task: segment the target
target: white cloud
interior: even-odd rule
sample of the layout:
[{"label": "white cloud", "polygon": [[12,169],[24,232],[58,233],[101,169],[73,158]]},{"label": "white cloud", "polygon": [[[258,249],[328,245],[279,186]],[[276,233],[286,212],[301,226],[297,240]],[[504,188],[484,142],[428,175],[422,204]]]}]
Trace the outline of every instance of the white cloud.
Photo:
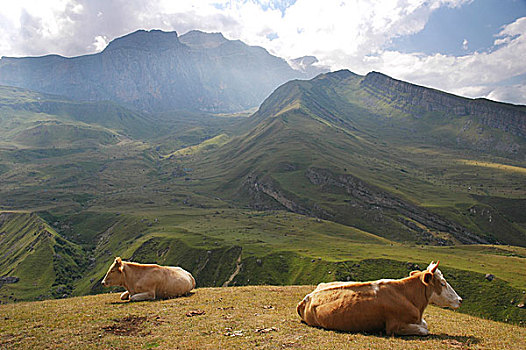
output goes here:
[{"label": "white cloud", "polygon": [[[288,1],[270,0],[258,1],[252,0],[158,0],[154,1],[134,0],[53,0],[49,1],[29,0],[12,1],[0,0],[10,5],[1,13],[18,24],[0,24],[0,33],[9,32],[13,38],[24,39],[18,45],[13,44],[13,50],[3,50],[0,55],[27,54],[30,37],[24,36],[22,24],[29,24],[38,28],[39,38],[49,47],[62,45],[59,53],[68,56],[92,53],[87,50],[95,36],[104,36],[111,39],[140,28],[149,29],[154,28],[184,32],[193,29],[222,32],[231,38],[240,39],[254,45],[262,45],[283,56],[291,57],[318,52],[331,60],[329,52],[340,50],[347,55],[378,51],[391,37],[415,33],[423,28],[431,12],[441,6],[457,6],[470,0],[404,0],[392,1],[356,0],[298,0],[282,12],[279,8],[285,8]],[[85,43],[73,45],[65,29],[76,34],[74,39]],[[276,32],[280,38],[271,41],[265,35]],[[24,18],[23,12],[28,12],[31,20]],[[334,64],[342,66],[343,62],[334,60]]]},{"label": "white cloud", "polygon": [[108,45],[108,41],[106,37],[104,36],[99,36],[101,35],[94,37],[94,41],[92,44],[93,48],[94,46],[95,51],[101,51]]},{"label": "white cloud", "polygon": [[526,56],[526,16],[506,26],[500,33],[506,40],[506,44],[498,47],[493,51],[480,53],[476,52],[469,55],[458,57],[438,54],[429,56],[414,54],[406,54],[390,51],[383,52],[372,68],[383,72],[399,79],[405,80],[469,97],[478,97],[497,98],[501,101],[526,104],[526,94],[512,93],[513,89],[524,91],[516,86],[501,86],[500,83],[516,76],[526,74],[526,60],[519,59]]},{"label": "white cloud", "polygon": [[513,103],[520,103],[524,104],[524,98],[526,95],[526,84],[521,85],[517,84],[516,85],[504,86],[499,86],[493,89],[485,96],[490,99],[499,101],[503,101]]},{"label": "white cloud", "polygon": [[[321,63],[335,69],[347,68],[361,75],[376,69],[394,77],[416,83],[470,96],[513,96],[503,87],[496,88],[498,82],[524,73],[526,61],[519,58],[526,57],[526,18],[522,18],[504,27],[495,39],[495,49],[491,52],[478,52],[460,57],[439,54],[428,56],[420,54],[406,54],[386,49],[394,38],[419,32],[423,29],[433,11],[443,6],[458,7],[472,0],[298,0],[294,3],[290,0],[203,0],[151,0],[52,0],[48,1],[30,0],[0,0],[0,55],[26,56],[56,53],[68,56],[87,54],[102,50],[108,41],[139,29],[177,30],[180,34],[193,29],[222,33],[228,38],[241,40],[251,45],[263,46],[272,53],[288,59],[306,55],[316,55]],[[515,102],[526,103],[526,97],[513,97]],[[463,46],[467,49],[468,41],[464,39]]]},{"label": "white cloud", "polygon": [[468,50],[468,45],[469,43],[467,39],[464,39],[462,43],[462,46],[463,50]]},{"label": "white cloud", "polygon": [[75,0],[51,0],[47,1],[31,0],[8,1],[2,0],[0,4],[1,14],[0,37],[4,44],[0,47],[2,55],[26,55],[43,54],[53,52],[62,52],[64,43],[71,40],[77,30],[76,23],[83,12],[83,5]]}]

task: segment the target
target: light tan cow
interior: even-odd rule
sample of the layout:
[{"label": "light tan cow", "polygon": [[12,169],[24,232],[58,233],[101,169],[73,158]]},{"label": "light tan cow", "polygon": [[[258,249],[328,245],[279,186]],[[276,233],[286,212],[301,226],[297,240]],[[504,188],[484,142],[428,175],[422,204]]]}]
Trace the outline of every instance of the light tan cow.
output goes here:
[{"label": "light tan cow", "polygon": [[127,290],[121,294],[120,299],[134,301],[152,300],[159,298],[171,298],[184,295],[191,291],[195,286],[195,280],[191,274],[180,267],[164,266],[160,266],[156,264],[144,264],[122,261],[121,257],[117,257],[102,281],[102,285],[107,286],[122,286]]},{"label": "light tan cow", "polygon": [[432,262],[425,271],[412,271],[409,277],[398,280],[381,280],[370,282],[342,282],[322,283],[298,304],[297,311],[303,321],[309,325],[330,329],[355,332],[373,332],[384,331],[390,335],[429,335],[427,324],[422,317],[423,312],[429,303],[444,307],[459,308],[462,300],[444,278],[438,267],[439,262]]}]

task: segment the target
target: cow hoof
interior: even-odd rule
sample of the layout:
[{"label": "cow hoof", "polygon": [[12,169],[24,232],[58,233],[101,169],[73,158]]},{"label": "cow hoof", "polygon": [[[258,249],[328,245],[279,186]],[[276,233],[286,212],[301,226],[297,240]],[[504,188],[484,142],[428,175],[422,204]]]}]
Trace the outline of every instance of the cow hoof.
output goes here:
[{"label": "cow hoof", "polygon": [[421,327],[420,330],[420,334],[418,335],[424,336],[428,336],[429,334],[429,330],[426,328]]}]

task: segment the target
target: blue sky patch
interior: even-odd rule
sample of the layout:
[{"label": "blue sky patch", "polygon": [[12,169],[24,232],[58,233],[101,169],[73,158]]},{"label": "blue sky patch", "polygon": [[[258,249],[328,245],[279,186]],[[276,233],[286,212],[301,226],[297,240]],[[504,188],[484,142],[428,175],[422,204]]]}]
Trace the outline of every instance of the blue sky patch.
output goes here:
[{"label": "blue sky patch", "polygon": [[272,0],[266,1],[252,0],[256,3],[258,3],[261,8],[266,11],[269,8],[273,10],[277,9],[281,11],[282,15],[283,16],[287,8],[295,4],[297,0]]},{"label": "blue sky patch", "polygon": [[494,50],[494,42],[503,26],[512,23],[518,18],[526,16],[526,0],[477,0],[457,8],[441,7],[432,13],[424,29],[413,35],[394,38],[388,48],[405,53],[414,53],[418,52],[430,55],[438,53],[456,56],[461,56],[477,52],[485,52]]}]

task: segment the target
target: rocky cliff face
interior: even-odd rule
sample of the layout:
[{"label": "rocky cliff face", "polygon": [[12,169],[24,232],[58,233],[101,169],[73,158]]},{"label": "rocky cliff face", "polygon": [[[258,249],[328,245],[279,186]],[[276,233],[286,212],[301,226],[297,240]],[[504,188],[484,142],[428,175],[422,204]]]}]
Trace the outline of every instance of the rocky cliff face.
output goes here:
[{"label": "rocky cliff face", "polygon": [[[394,196],[367,183],[350,174],[335,174],[326,169],[312,167],[305,170],[305,177],[322,192],[334,192],[345,193],[349,196],[347,201],[350,216],[355,210],[376,217],[381,221],[397,221],[417,242],[438,245],[453,245],[452,239],[465,244],[489,244],[489,241],[474,234],[460,225]],[[344,223],[343,218],[329,208],[323,207],[313,201],[298,197],[282,188],[269,177],[249,174],[243,183],[243,189],[248,192],[252,207],[259,210],[284,209],[300,214]]]},{"label": "rocky cliff face", "polygon": [[390,105],[417,116],[427,112],[441,112],[458,116],[471,116],[477,118],[479,122],[487,126],[505,131],[517,136],[526,137],[526,106],[516,106],[483,99],[472,99],[464,98],[436,90],[397,80],[377,72],[371,72],[361,81],[361,86],[372,95],[381,100],[388,102]]},{"label": "rocky cliff face", "polygon": [[195,110],[218,112],[237,111],[257,106],[277,87],[288,80],[298,78],[310,78],[309,74],[292,69],[283,59],[271,55],[262,48],[249,46],[239,41],[226,40],[219,32],[212,34],[194,31],[179,37],[176,32],[148,31],[141,30],[114,40],[101,53],[71,58],[67,58],[55,55],[40,57],[12,58],[5,57],[0,60],[0,84],[21,87],[42,92],[62,95],[81,100],[109,100],[130,105],[144,111]]},{"label": "rocky cliff face", "polygon": [[411,231],[418,239],[422,241],[440,245],[448,245],[453,243],[440,237],[440,233],[445,233],[465,244],[486,244],[490,242],[470,232],[465,228],[455,223],[405,201],[362,181],[356,177],[349,174],[334,174],[328,170],[317,168],[308,168],[305,175],[311,183],[320,187],[325,191],[335,188],[348,194],[350,198],[346,201],[353,207],[357,207],[365,210],[385,212],[379,215],[385,215],[390,216],[389,211],[395,212],[396,219],[404,226]]}]

